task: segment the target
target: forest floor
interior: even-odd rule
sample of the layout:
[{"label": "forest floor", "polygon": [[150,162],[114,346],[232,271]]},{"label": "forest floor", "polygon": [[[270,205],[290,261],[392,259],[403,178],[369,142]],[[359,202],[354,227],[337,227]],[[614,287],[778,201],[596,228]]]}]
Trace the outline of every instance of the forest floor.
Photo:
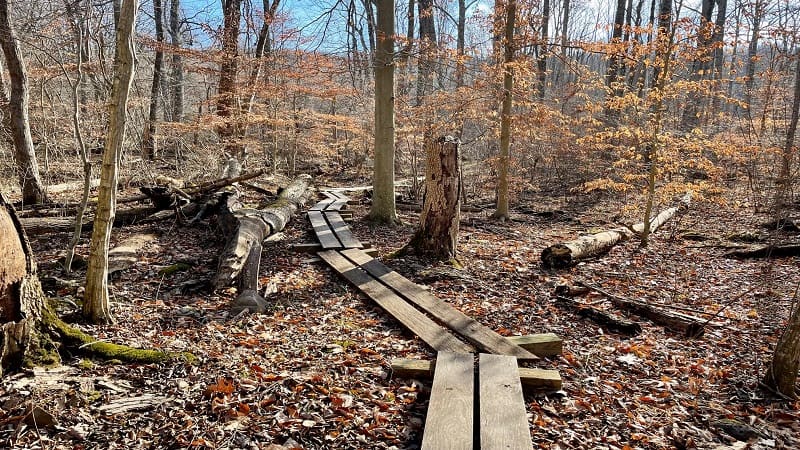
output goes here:
[{"label": "forest floor", "polygon": [[[459,271],[413,259],[384,259],[409,240],[419,217],[401,209],[402,227],[371,227],[365,220],[367,204],[354,205],[353,234],[377,249],[388,265],[503,335],[521,335],[551,332],[564,338],[564,355],[536,362],[532,367],[559,369],[565,383],[561,392],[525,395],[534,446],[545,449],[800,448],[800,404],[776,399],[758,385],[797,294],[800,272],[799,259],[731,260],[712,242],[681,239],[686,230],[720,237],[744,231],[768,239],[797,240],[797,236],[764,230],[758,225],[768,217],[756,214],[744,195],[729,198],[726,206],[701,202],[657,232],[645,251],[632,241],[616,247],[609,254],[561,271],[544,271],[539,264],[539,252],[548,245],[623,223],[624,200],[616,197],[544,195],[527,199],[507,223],[488,220],[490,211],[462,215]],[[419,449],[431,381],[393,378],[389,362],[394,358],[432,359],[436,354],[312,255],[292,252],[289,245],[315,241],[306,217],[298,215],[284,231],[285,239],[265,245],[261,269],[261,284],[269,288],[273,309],[266,314],[229,317],[227,309],[236,289],[210,292],[209,286],[223,242],[212,220],[185,228],[169,222],[115,229],[113,242],[135,233],[156,232],[160,236],[145,248],[137,264],[111,281],[113,326],[76,325],[100,339],[142,347],[195,353],[200,364],[132,365],[91,361],[67,355],[64,366],[54,370],[38,369],[5,378],[0,386],[0,447],[64,449],[98,448],[337,449]],[[720,326],[709,327],[703,337],[690,340],[634,315],[644,328],[635,338],[616,334],[555,305],[552,295],[554,284],[584,280],[620,296],[715,314]],[[74,320],[84,272],[62,275],[57,262],[68,243],[68,233],[30,236],[42,276],[75,280],[51,292],[67,320]],[[737,443],[713,425],[721,419],[736,419],[761,432],[749,444]],[[589,300],[625,315],[598,296]],[[77,253],[88,254],[87,232]],[[34,409],[37,425],[21,418]],[[179,263],[187,263],[171,274],[161,270]],[[563,211],[546,218],[531,211]],[[261,194],[247,193],[255,203]]]}]

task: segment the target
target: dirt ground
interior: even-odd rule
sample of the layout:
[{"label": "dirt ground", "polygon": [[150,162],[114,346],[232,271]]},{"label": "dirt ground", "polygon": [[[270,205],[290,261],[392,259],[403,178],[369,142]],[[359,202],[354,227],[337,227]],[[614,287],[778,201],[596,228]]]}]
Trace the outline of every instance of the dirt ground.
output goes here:
[{"label": "dirt ground", "polygon": [[[534,447],[546,449],[800,448],[800,403],[777,399],[758,384],[792,306],[796,306],[800,270],[799,259],[749,260],[726,259],[724,245],[735,232],[752,240],[797,240],[799,236],[758,227],[768,217],[756,214],[743,193],[721,203],[700,203],[656,233],[646,251],[629,241],[608,254],[560,271],[542,270],[538,254],[547,245],[626,222],[621,199],[610,196],[539,196],[522,200],[508,222],[489,221],[490,211],[465,213],[460,226],[460,271],[415,260],[386,258],[408,240],[418,219],[415,213],[401,210],[402,227],[373,228],[365,220],[367,201],[353,206],[355,220],[351,225],[356,237],[375,246],[386,263],[467,314],[506,336],[551,332],[564,338],[564,354],[529,364],[533,367],[559,369],[564,381],[563,391],[525,395]],[[431,381],[394,378],[389,364],[393,358],[433,358],[435,353],[311,254],[291,252],[290,244],[314,241],[308,221],[300,214],[289,225],[282,240],[265,245],[260,277],[273,307],[267,314],[229,317],[228,306],[236,289],[211,292],[209,286],[223,241],[213,220],[186,227],[169,222],[115,229],[114,243],[135,233],[156,232],[159,237],[145,248],[137,264],[112,280],[114,326],[76,325],[100,339],[142,347],[195,353],[200,364],[130,365],[85,360],[79,355],[65,355],[64,366],[53,370],[39,369],[6,377],[0,387],[0,447],[61,449],[170,448],[263,449],[419,449]],[[594,294],[584,300],[639,321],[644,331],[634,338],[615,334],[555,304],[552,294],[554,284],[581,280],[621,296],[689,311],[710,321],[704,337],[692,340],[616,308]],[[66,319],[76,322],[84,271],[63,275],[57,265],[70,237],[66,233],[30,236],[45,286]],[[746,445],[721,432],[725,418],[740,421],[758,432]],[[718,239],[699,241],[681,237],[690,231]],[[77,253],[88,254],[87,232]],[[247,193],[255,204],[262,194]]]}]

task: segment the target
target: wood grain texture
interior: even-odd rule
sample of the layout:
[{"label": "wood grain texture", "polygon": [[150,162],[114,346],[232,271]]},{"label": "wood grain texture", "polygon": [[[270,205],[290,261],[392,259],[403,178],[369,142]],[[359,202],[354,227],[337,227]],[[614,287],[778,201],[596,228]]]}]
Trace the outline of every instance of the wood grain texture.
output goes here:
[{"label": "wood grain texture", "polygon": [[358,268],[336,251],[329,250],[320,252],[317,254],[333,268],[357,287],[403,325],[418,336],[435,350],[462,353],[468,353],[475,350],[471,346],[460,341],[450,333],[389,289],[366,273]]},{"label": "wood grain texture", "polygon": [[473,354],[439,352],[437,356],[437,362],[426,419],[421,450],[471,450],[473,446],[474,376]]},{"label": "wood grain texture", "polygon": [[336,200],[332,198],[327,198],[317,203],[310,208],[310,211],[322,211],[324,210],[331,204]]},{"label": "wood grain texture", "polygon": [[506,339],[515,344],[527,350],[540,357],[556,356],[562,353],[563,342],[560,337],[553,333],[543,333],[538,334],[519,336],[507,336]]},{"label": "wood grain texture", "polygon": [[480,354],[479,359],[479,387],[480,403],[479,407],[480,427],[480,450],[532,450],[532,443],[521,384],[518,375],[517,361],[511,357],[498,355]]},{"label": "wood grain texture", "polygon": [[496,354],[508,355],[525,360],[532,360],[539,359],[536,355],[514,344],[492,330],[432,295],[422,287],[412,282],[368,255],[362,251],[355,249],[342,250],[342,254],[369,273],[393,289],[400,295],[421,308],[448,327],[482,350]]},{"label": "wood grain texture", "polygon": [[332,230],[344,248],[355,248],[359,249],[363,248],[363,244],[355,238],[340,214],[335,212],[329,212],[326,210],[324,214]]},{"label": "wood grain texture", "polygon": [[322,212],[320,211],[309,211],[308,216],[314,231],[323,248],[328,249],[342,248],[342,245],[336,237],[332,229],[326,220]]},{"label": "wood grain texture", "polygon": [[[527,368],[519,368],[518,370],[521,383],[524,391],[556,391],[562,388],[562,381],[558,370]],[[392,373],[394,377],[403,378],[429,379],[433,376],[436,365],[436,361],[414,359],[398,358],[391,361]]]}]

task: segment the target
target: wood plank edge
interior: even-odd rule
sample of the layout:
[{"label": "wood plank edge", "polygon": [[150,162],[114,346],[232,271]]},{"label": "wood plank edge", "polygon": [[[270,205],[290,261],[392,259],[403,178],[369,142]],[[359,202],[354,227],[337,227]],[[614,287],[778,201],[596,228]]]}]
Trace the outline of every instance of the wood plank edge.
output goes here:
[{"label": "wood plank edge", "polygon": [[506,339],[540,357],[556,356],[561,354],[563,349],[563,341],[560,337],[553,333],[536,334],[519,336],[507,336]]},{"label": "wood plank edge", "polygon": [[[519,372],[520,380],[524,390],[529,391],[556,391],[562,389],[562,381],[559,370],[527,368],[518,368]],[[435,361],[403,358],[399,358],[391,360],[391,366],[394,377],[403,378],[410,378],[429,379],[433,377],[435,366]]]}]

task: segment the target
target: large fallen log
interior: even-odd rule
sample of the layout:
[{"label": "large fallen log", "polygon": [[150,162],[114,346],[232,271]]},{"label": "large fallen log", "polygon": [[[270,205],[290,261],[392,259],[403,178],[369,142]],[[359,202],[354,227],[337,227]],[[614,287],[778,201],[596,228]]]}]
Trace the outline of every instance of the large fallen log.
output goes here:
[{"label": "large fallen log", "polygon": [[[26,232],[30,234],[42,234],[64,232],[69,232],[74,230],[75,222],[75,217],[25,217],[19,219]],[[149,216],[158,210],[152,207],[137,207],[117,211],[114,220],[114,226],[116,227],[133,224]],[[82,231],[87,231],[92,229],[94,216],[89,216],[84,219],[82,226]]]},{"label": "large fallen log", "polygon": [[[541,255],[542,265],[546,268],[562,268],[570,266],[579,260],[588,258],[606,253],[618,243],[626,241],[644,231],[644,223],[639,223],[631,227],[620,227],[600,233],[584,236],[574,240],[553,245],[544,249]],[[691,200],[691,193],[687,193],[681,200],[679,205],[664,210],[650,221],[650,233],[654,232],[677,213],[688,208]]]},{"label": "large fallen log", "polygon": [[267,303],[258,292],[258,268],[261,256],[261,242],[267,237],[282,230],[300,206],[304,204],[312,193],[310,175],[300,175],[280,194],[276,200],[262,209],[236,208],[237,202],[234,195],[228,201],[228,211],[223,213],[222,222],[229,233],[228,241],[220,257],[218,269],[214,281],[215,288],[219,289],[230,285],[239,277],[239,295],[232,305],[231,309],[233,314],[237,314],[245,309],[255,312],[264,312]]}]

